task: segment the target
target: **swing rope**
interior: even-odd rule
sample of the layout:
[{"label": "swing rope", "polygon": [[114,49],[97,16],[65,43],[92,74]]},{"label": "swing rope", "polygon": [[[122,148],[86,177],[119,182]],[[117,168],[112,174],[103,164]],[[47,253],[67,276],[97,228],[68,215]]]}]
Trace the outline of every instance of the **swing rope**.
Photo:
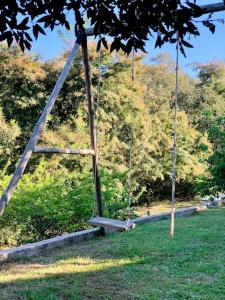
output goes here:
[{"label": "swing rope", "polygon": [[[132,154],[133,134],[134,130],[133,126],[133,122],[131,125],[131,135],[129,143],[129,166],[128,187],[128,217],[126,223],[126,230],[132,228],[134,228],[134,224],[131,221],[131,214],[132,194],[132,182],[131,178],[132,166]],[[95,121],[96,137],[96,141],[98,141],[98,137],[99,131],[98,133],[99,125],[99,107],[100,99],[101,81],[102,77],[101,68],[101,50],[99,50],[98,61],[97,83],[97,93],[95,105]],[[133,104],[134,94],[134,58],[135,53],[133,48],[132,53],[132,66],[131,79],[132,85],[131,92],[132,90],[131,100]],[[93,207],[93,213],[92,217],[96,216],[95,204]],[[96,180],[96,168],[94,171],[94,180]],[[94,199],[96,200],[96,192],[95,195]]]},{"label": "swing rope", "polygon": [[170,238],[173,239],[174,238],[175,222],[176,201],[176,173],[177,153],[177,119],[178,103],[179,83],[179,36],[177,32],[176,40],[177,38],[176,47],[176,63],[175,74],[176,78],[175,91],[174,107],[173,124],[173,157],[172,178],[172,187],[171,206],[172,206],[171,211],[171,215],[170,234]]},{"label": "swing rope", "polygon": [[[132,225],[131,218],[131,213],[132,195],[132,173],[131,175],[132,169],[132,163],[133,145],[133,141],[134,127],[133,122],[131,125],[129,147],[129,166],[128,185],[128,212],[127,227],[129,227]],[[135,55],[135,51],[133,47],[132,51],[131,62],[131,104],[133,104],[134,96],[134,79],[135,81],[134,72],[134,67]]]}]

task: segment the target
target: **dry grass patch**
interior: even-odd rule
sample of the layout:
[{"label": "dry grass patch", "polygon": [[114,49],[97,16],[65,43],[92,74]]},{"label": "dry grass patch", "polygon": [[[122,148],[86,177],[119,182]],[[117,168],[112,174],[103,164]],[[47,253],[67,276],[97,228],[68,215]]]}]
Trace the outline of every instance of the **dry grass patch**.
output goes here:
[{"label": "dry grass patch", "polygon": [[[152,204],[145,206],[140,206],[135,209],[136,214],[139,216],[152,215],[171,211],[171,202],[168,200],[164,200],[166,201],[154,202]],[[197,206],[199,205],[199,201],[179,201],[176,203],[176,207],[177,209],[182,208]]]}]

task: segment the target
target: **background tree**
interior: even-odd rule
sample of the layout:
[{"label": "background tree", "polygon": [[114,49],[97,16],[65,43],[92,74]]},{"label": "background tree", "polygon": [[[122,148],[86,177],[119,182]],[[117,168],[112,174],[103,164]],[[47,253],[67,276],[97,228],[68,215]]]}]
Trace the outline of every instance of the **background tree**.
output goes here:
[{"label": "background tree", "polygon": [[[46,77],[45,71],[37,56],[22,53],[18,47],[12,47],[9,51],[3,44],[0,48],[0,69],[1,67],[0,77],[1,87],[0,92],[1,106],[4,114],[7,121],[15,120],[24,131],[30,131],[34,126],[46,99],[46,97],[43,83]],[[29,109],[30,113],[26,114]]]}]

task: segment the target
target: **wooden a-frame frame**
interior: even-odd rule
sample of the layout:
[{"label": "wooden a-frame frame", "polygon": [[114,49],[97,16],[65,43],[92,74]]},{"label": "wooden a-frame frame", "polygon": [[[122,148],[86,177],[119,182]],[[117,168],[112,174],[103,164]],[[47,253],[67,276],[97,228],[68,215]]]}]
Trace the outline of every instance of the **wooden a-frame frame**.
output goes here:
[{"label": "wooden a-frame frame", "polygon": [[[23,154],[11,179],[0,200],[0,215],[3,215],[5,209],[17,187],[18,183],[22,176],[31,157],[32,153],[54,153],[71,154],[92,155],[92,160],[93,170],[95,191],[99,217],[103,217],[103,208],[100,179],[98,163],[98,158],[97,143],[95,122],[94,101],[92,91],[92,86],[87,41],[87,37],[85,32],[80,32],[77,38],[74,46],[63,69],[59,78],[56,83],[54,88],[38,121],[28,142]],[[89,129],[91,144],[91,149],[86,150],[82,149],[68,149],[46,148],[41,148],[35,147],[47,122],[49,116],[55,103],[61,89],[73,65],[74,60],[78,53],[80,46],[82,47],[82,51],[85,74],[85,78],[87,95],[87,99],[89,118]],[[100,229],[101,234],[104,235],[106,230],[102,226]]]}]

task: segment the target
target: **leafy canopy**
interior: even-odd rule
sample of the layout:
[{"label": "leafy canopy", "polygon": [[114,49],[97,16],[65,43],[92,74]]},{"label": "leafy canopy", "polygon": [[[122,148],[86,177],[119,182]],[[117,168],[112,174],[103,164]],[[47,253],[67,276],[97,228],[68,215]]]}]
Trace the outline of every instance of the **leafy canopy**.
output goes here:
[{"label": "leafy canopy", "polygon": [[[77,25],[82,28],[84,24],[84,20],[88,20],[93,27],[96,37],[100,32],[112,37],[114,39],[111,48],[112,51],[121,49],[128,54],[132,48],[144,50],[146,40],[152,35],[156,40],[156,46],[161,46],[167,42],[176,43],[176,33],[179,32],[180,42],[180,50],[184,53],[183,46],[193,47],[184,39],[186,35],[191,35],[198,36],[199,32],[195,22],[196,18],[200,17],[203,13],[202,9],[196,4],[196,0],[189,1],[171,0],[164,0],[160,1],[156,0],[131,0],[127,1],[119,0],[62,0],[58,1],[52,0],[1,0],[0,5],[1,16],[0,19],[0,41],[6,40],[9,46],[12,44],[14,39],[18,42],[22,50],[30,49],[33,37],[38,38],[39,34],[46,34],[46,28],[53,30],[60,25],[64,26],[69,29],[70,25],[68,20],[70,13],[74,14]],[[213,33],[215,26],[208,20],[204,20],[203,25],[207,26]],[[107,48],[107,43],[104,36],[100,40]]]}]

